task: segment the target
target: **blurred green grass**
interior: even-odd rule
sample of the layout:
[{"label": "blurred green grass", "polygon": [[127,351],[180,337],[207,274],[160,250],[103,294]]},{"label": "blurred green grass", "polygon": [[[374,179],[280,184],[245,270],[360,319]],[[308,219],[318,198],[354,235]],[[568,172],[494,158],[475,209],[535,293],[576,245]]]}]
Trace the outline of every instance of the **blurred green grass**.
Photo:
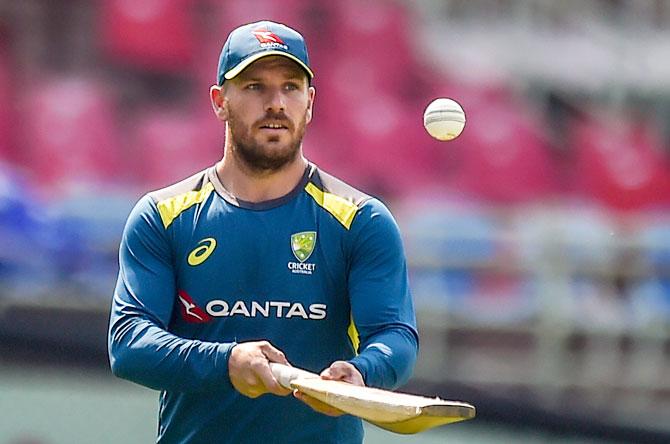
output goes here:
[{"label": "blurred green grass", "polygon": [[26,369],[0,367],[0,411],[4,412],[0,419],[0,444],[17,444],[23,441],[45,444],[102,443],[154,443],[157,424],[158,397],[156,392],[121,380],[115,380],[109,375],[99,372],[88,372],[77,369],[70,370],[46,368],[42,367]]},{"label": "blurred green grass", "polygon": [[[112,377],[109,373],[75,368],[29,367],[0,365],[0,444],[39,444],[114,443],[137,444],[154,442],[157,423],[158,392]],[[479,423],[475,420],[447,426],[438,430],[410,436],[397,435],[366,425],[366,444],[396,444],[412,442],[418,444],[455,443],[482,444],[507,442],[524,443],[595,443],[592,439],[584,440],[553,437],[540,431],[511,429],[505,427]]]}]

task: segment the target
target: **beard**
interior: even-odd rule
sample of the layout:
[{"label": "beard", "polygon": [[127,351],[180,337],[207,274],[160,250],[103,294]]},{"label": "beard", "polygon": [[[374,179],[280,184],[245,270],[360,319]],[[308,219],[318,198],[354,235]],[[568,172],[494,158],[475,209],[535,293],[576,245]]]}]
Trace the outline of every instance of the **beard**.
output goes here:
[{"label": "beard", "polygon": [[266,115],[264,119],[273,120],[279,120],[287,122],[292,137],[284,146],[270,146],[271,144],[278,145],[278,141],[270,139],[266,142],[258,142],[250,133],[251,127],[242,123],[233,112],[229,110],[228,122],[234,155],[251,170],[257,173],[265,174],[276,171],[295,160],[300,152],[303,137],[305,132],[307,116],[307,110],[296,126],[291,125],[284,114]]}]

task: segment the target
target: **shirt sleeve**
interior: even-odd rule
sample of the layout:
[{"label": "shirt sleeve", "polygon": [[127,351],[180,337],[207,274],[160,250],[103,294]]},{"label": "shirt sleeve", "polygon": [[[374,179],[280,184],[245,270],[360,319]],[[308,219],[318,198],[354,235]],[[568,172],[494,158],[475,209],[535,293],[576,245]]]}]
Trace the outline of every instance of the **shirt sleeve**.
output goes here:
[{"label": "shirt sleeve", "polygon": [[155,204],[148,195],[137,203],[129,217],[122,238],[119,254],[120,269],[111,309],[108,337],[108,349],[111,368],[115,375],[154,389],[180,391],[198,391],[216,388],[232,387],[228,374],[228,359],[230,351],[236,343],[216,343],[178,337],[168,331],[176,289],[176,279],[172,258],[172,251]]},{"label": "shirt sleeve", "polygon": [[352,313],[352,319],[360,340],[359,354],[350,361],[361,373],[368,386],[393,389],[407,382],[415,365],[418,348],[418,336],[415,313],[409,288],[406,259],[398,227],[390,212],[379,200],[372,199],[362,207],[352,225],[352,241],[348,286]]}]

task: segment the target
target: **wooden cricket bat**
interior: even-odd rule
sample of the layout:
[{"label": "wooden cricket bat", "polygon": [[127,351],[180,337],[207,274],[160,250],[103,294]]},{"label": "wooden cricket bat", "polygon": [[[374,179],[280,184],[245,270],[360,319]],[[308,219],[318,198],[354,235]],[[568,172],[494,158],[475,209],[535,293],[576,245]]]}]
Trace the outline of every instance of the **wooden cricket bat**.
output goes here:
[{"label": "wooden cricket bat", "polygon": [[396,433],[413,434],[438,426],[473,418],[475,414],[475,407],[467,403],[395,392],[368,387],[363,387],[340,381],[324,380],[318,375],[304,370],[275,363],[270,363],[272,373],[279,383],[286,388],[295,389],[344,412],[361,418],[379,427]]}]

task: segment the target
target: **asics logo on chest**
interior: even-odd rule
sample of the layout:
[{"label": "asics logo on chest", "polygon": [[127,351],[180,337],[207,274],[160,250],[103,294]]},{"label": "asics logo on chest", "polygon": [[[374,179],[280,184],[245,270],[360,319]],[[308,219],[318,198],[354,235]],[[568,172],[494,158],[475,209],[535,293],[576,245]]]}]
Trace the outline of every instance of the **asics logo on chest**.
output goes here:
[{"label": "asics logo on chest", "polygon": [[188,264],[192,266],[197,266],[201,264],[206,261],[216,248],[217,244],[216,239],[209,237],[201,240],[198,244],[199,246],[192,250],[188,256],[187,259]]}]

